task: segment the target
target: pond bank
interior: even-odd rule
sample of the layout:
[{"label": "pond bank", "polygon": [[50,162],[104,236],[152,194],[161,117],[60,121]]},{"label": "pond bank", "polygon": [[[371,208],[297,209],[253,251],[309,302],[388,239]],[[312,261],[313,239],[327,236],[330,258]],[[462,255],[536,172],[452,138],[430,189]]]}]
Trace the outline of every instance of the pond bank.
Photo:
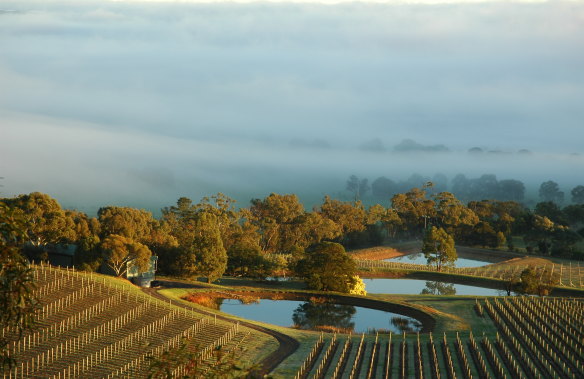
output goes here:
[{"label": "pond bank", "polygon": [[[257,299],[280,300],[310,301],[323,302],[340,305],[345,305],[366,308],[393,313],[413,318],[419,321],[422,325],[421,333],[430,332],[434,330],[437,321],[428,313],[413,306],[401,303],[378,300],[364,297],[338,294],[330,294],[318,292],[291,292],[264,290],[250,290],[223,290],[219,291],[209,290],[205,291],[202,296],[211,298],[222,299],[228,298],[233,299]],[[197,293],[196,290],[193,295]]]},{"label": "pond bank", "polygon": [[[396,269],[377,269],[374,271],[368,271],[362,270],[357,273],[362,279],[375,279],[379,278],[388,279],[418,279],[432,281],[436,281],[487,288],[498,290],[506,290],[508,286],[509,281],[498,279],[440,272],[430,271],[423,271]],[[574,288],[562,287],[554,287],[550,296],[571,297],[584,297],[584,290]]]}]

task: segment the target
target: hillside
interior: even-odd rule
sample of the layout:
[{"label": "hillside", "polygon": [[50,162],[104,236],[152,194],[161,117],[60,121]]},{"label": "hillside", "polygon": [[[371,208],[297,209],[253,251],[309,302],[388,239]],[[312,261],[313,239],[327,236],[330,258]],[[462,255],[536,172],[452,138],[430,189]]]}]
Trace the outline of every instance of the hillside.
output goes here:
[{"label": "hillside", "polygon": [[195,311],[177,307],[147,295],[128,282],[105,276],[43,266],[35,266],[36,294],[41,303],[37,313],[35,329],[19,337],[14,331],[7,329],[0,331],[11,338],[11,355],[17,359],[18,366],[4,377],[50,378],[81,377],[89,378],[146,377],[151,356],[158,356],[168,349],[179,346],[183,337],[191,337],[197,346],[201,366],[206,365],[214,359],[213,349],[221,344],[223,352],[236,350],[241,361],[258,362],[265,356],[265,345],[274,345],[273,337],[240,325],[209,317]]}]

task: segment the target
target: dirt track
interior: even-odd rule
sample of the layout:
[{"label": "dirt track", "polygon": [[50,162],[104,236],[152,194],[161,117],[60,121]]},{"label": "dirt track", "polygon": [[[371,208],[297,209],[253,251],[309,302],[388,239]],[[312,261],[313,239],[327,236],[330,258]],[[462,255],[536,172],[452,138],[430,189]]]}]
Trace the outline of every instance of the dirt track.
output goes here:
[{"label": "dirt track", "polygon": [[[259,363],[260,367],[253,373],[253,377],[262,377],[272,371],[289,356],[295,352],[299,346],[299,342],[295,339],[282,333],[244,321],[239,321],[240,325],[265,333],[274,337],[278,341],[279,345],[278,349],[271,353]],[[163,285],[161,288],[196,288],[199,286],[191,285],[177,281],[166,281],[161,281]],[[142,288],[144,292],[158,299],[168,302],[170,299],[158,293],[158,288]],[[196,312],[217,318],[225,321],[234,322],[234,320],[218,314],[197,309]],[[193,308],[176,301],[171,301],[172,304],[185,308],[193,310]]]}]

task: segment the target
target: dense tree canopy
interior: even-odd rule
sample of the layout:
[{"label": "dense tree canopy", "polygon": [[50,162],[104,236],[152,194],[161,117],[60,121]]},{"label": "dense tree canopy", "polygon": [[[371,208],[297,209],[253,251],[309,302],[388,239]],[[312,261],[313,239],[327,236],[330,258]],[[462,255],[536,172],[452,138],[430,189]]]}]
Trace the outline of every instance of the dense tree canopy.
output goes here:
[{"label": "dense tree canopy", "polygon": [[113,234],[123,236],[142,243],[148,243],[151,241],[153,229],[155,229],[157,222],[152,216],[152,212],[127,207],[107,206],[99,209],[98,216],[101,227],[102,236],[108,236]]},{"label": "dense tree canopy", "polygon": [[[584,204],[573,204],[562,208],[557,201],[545,201],[529,208],[515,201],[487,200],[471,200],[466,206],[454,192],[441,191],[423,175],[413,175],[406,181],[394,185],[422,185],[380,200],[367,208],[359,201],[343,201],[325,196],[322,203],[308,212],[295,194],[274,194],[261,199],[253,199],[250,207],[235,207],[235,201],[220,193],[203,199],[196,203],[185,197],[180,197],[175,205],[164,208],[160,219],[154,218],[150,212],[127,207],[110,206],[101,208],[96,218],[74,210],[63,210],[55,199],[37,192],[1,201],[25,218],[29,246],[37,246],[48,252],[53,244],[72,243],[77,245],[75,267],[96,271],[106,257],[103,253],[111,242],[105,240],[112,235],[121,236],[145,246],[158,257],[159,267],[164,273],[189,276],[204,276],[213,280],[227,269],[230,274],[260,277],[270,275],[277,270],[302,258],[305,251],[322,242],[337,242],[348,248],[374,246],[398,239],[421,238],[429,228],[441,229],[460,244],[516,250],[517,241],[521,237],[528,252],[580,259],[584,257],[580,242],[584,235]],[[491,174],[470,180],[460,174],[452,180],[451,187],[476,195],[479,187],[502,190],[507,185],[522,187],[511,180],[498,181]],[[447,178],[438,178],[444,189]],[[291,254],[292,259],[284,258],[280,254]],[[384,179],[379,183],[392,184]]]},{"label": "dense tree canopy", "polygon": [[564,199],[564,192],[560,191],[558,183],[550,180],[542,183],[539,189],[539,195],[541,199],[545,201],[552,202],[562,203]]},{"label": "dense tree canopy", "polygon": [[413,188],[406,193],[394,195],[391,200],[392,206],[399,216],[404,222],[404,226],[408,228],[412,236],[416,236],[427,227],[429,220],[436,216],[436,210],[434,201],[426,197],[426,193],[425,189]]},{"label": "dense tree canopy", "polygon": [[323,242],[314,246],[306,251],[306,256],[298,262],[296,270],[298,276],[304,278],[309,288],[317,290],[343,292],[348,293],[354,288],[357,283],[357,278],[355,275],[356,267],[356,263],[346,252],[341,244],[330,242]]},{"label": "dense tree canopy", "polygon": [[353,232],[359,232],[364,230],[367,214],[361,202],[345,202],[330,198],[330,197],[326,195],[323,203],[318,211],[323,217],[334,222],[343,236]]},{"label": "dense tree canopy", "polygon": [[12,199],[4,199],[4,203],[11,207],[20,211],[26,223],[28,242],[33,245],[38,247],[48,244],[70,241],[75,239],[75,227],[72,219],[66,215],[57,201],[48,195],[36,192],[26,195],[21,195]]},{"label": "dense tree canopy", "polygon": [[104,262],[114,271],[117,276],[122,276],[129,270],[130,266],[136,266],[139,272],[144,272],[149,268],[150,260],[152,254],[148,247],[125,236],[112,234],[105,238],[101,245],[104,255]]}]

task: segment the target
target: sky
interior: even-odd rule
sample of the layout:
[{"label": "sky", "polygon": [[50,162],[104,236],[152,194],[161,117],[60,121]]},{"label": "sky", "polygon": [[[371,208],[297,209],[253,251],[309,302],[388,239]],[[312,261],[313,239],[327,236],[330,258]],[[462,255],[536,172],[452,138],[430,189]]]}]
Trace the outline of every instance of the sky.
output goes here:
[{"label": "sky", "polygon": [[[251,198],[267,196],[270,192],[298,193],[307,205],[319,201],[326,194],[342,194],[347,176],[405,178],[414,173],[478,176],[487,173],[502,179],[519,179],[535,187],[544,180],[556,180],[565,191],[584,180],[584,1],[425,1],[359,2],[337,1],[216,2],[190,1],[54,1],[0,0],[0,178],[0,197],[39,191],[55,196],[63,206],[95,213],[96,207],[112,204],[142,207],[155,212],[184,196],[195,199],[221,191],[246,205]],[[486,153],[471,156],[466,151],[478,146]],[[533,154],[517,154],[524,148]],[[398,147],[415,147],[405,152]]]}]

